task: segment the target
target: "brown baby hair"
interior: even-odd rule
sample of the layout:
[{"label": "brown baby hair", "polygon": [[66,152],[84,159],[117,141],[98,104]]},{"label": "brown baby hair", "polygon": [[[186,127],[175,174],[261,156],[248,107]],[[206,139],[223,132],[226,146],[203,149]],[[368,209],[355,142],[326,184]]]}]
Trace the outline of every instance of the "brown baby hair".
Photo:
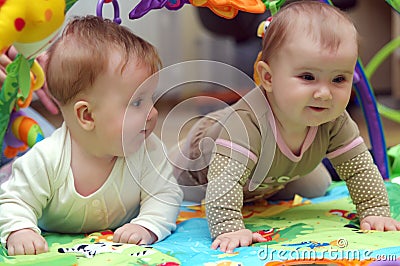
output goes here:
[{"label": "brown baby hair", "polygon": [[103,73],[107,68],[109,54],[111,49],[116,49],[121,52],[121,56],[124,60],[121,72],[123,72],[124,68],[128,61],[133,59],[149,67],[152,74],[156,73],[161,67],[161,61],[156,50],[150,43],[135,35],[127,28],[115,23],[110,20],[90,15],[82,17],[75,17],[67,24],[60,37],[48,50],[48,60],[46,70],[46,78],[50,94],[57,100],[60,105],[64,105],[68,103],[80,93],[91,87],[94,83],[97,77]]},{"label": "brown baby hair", "polygon": [[334,6],[318,1],[297,1],[289,4],[283,7],[272,17],[272,21],[267,28],[264,35],[263,42],[261,60],[267,62],[276,54],[281,46],[287,41],[291,31],[301,31],[317,42],[325,49],[337,49],[340,44],[343,31],[343,27],[350,27],[354,31],[355,41],[358,47],[359,37],[353,22],[347,14]]}]

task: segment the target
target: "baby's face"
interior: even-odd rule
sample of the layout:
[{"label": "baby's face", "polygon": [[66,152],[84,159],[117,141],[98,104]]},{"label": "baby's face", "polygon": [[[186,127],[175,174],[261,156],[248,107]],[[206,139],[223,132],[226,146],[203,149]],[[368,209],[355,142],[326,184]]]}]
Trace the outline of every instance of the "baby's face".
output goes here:
[{"label": "baby's face", "polygon": [[153,105],[153,93],[157,84],[157,80],[153,78],[149,82],[145,82],[151,75],[149,67],[139,64],[136,59],[129,60],[121,74],[121,61],[118,54],[113,52],[109,62],[109,66],[104,74],[96,80],[94,90],[96,91],[93,110],[96,129],[96,137],[100,145],[106,146],[104,152],[114,156],[121,156],[130,154],[138,150],[141,145],[143,145],[145,138],[149,136],[155,126],[158,114]]},{"label": "baby's face", "polygon": [[290,127],[299,129],[310,126],[317,126],[336,118],[345,110],[351,95],[353,75],[357,58],[357,42],[354,34],[348,34],[344,29],[341,42],[337,49],[325,49],[316,41],[302,31],[293,31],[293,33],[281,47],[276,55],[271,58],[269,65],[271,69],[272,81],[272,92],[268,98],[275,114],[280,123],[286,128]]}]

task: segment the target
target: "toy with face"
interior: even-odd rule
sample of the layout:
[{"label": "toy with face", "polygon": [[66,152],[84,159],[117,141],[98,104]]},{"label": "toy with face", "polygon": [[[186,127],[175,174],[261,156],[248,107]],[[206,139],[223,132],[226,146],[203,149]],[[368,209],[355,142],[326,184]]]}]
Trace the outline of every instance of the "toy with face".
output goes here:
[{"label": "toy with face", "polygon": [[[4,53],[12,44],[20,54],[14,60],[6,69],[6,78],[0,91],[0,143],[2,143],[9,124],[11,114],[16,111],[29,105],[32,91],[42,86],[44,82],[44,78],[40,78],[42,71],[38,64],[32,62],[36,55],[42,51],[49,45],[56,35],[61,27],[65,18],[66,6],[66,0],[55,0],[50,1],[46,0],[31,1],[25,0],[0,0],[0,54]],[[68,4],[70,8],[76,1]],[[32,79],[34,82],[37,86],[32,86]],[[8,155],[14,154],[14,151]]]},{"label": "toy with face", "polygon": [[37,1],[19,0],[4,0],[0,2],[0,36],[3,36],[0,40],[0,52],[3,53],[9,46],[14,45],[20,53],[21,53],[27,58],[33,57],[47,46],[47,44],[54,36],[62,25],[65,17],[65,0],[54,0],[50,1],[42,0]]}]

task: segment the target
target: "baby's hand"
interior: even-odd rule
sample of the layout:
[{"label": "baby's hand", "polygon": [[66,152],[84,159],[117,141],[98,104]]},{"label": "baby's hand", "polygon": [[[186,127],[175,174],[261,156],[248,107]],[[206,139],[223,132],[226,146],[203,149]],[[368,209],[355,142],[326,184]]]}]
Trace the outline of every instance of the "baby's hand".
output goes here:
[{"label": "baby's hand", "polygon": [[140,245],[141,244],[151,244],[157,241],[157,237],[154,233],[147,229],[139,225],[131,223],[127,223],[119,228],[114,232],[113,240],[114,242],[123,243],[136,244]]},{"label": "baby's hand", "polygon": [[45,239],[41,235],[30,229],[20,229],[22,230],[15,231],[10,234],[7,240],[7,247],[9,256],[20,255],[34,255],[47,252],[48,250],[48,245]]},{"label": "baby's hand", "polygon": [[363,230],[368,230],[387,231],[400,231],[400,222],[399,222],[394,219],[389,217],[373,216],[368,216],[361,220],[360,227]]},{"label": "baby's hand", "polygon": [[240,246],[242,247],[251,245],[254,242],[264,242],[268,241],[258,233],[253,233],[247,229],[243,229],[233,232],[225,233],[218,236],[213,242],[211,246],[212,249],[216,249],[219,247],[222,252],[232,253],[235,248]]}]

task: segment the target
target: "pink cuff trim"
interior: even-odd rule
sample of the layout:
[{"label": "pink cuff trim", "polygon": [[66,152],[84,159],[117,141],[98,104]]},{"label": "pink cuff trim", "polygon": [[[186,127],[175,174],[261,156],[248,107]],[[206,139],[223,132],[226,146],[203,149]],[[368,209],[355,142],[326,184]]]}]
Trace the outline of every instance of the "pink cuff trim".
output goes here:
[{"label": "pink cuff trim", "polygon": [[352,142],[345,146],[332,152],[327,154],[327,158],[330,159],[334,158],[347,152],[360,144],[364,142],[362,137],[360,136],[352,141]]},{"label": "pink cuff trim", "polygon": [[258,159],[258,158],[254,153],[247,149],[239,145],[227,140],[223,139],[218,139],[214,142],[218,145],[220,145],[231,149],[242,154],[250,159],[255,163],[257,163]]}]

